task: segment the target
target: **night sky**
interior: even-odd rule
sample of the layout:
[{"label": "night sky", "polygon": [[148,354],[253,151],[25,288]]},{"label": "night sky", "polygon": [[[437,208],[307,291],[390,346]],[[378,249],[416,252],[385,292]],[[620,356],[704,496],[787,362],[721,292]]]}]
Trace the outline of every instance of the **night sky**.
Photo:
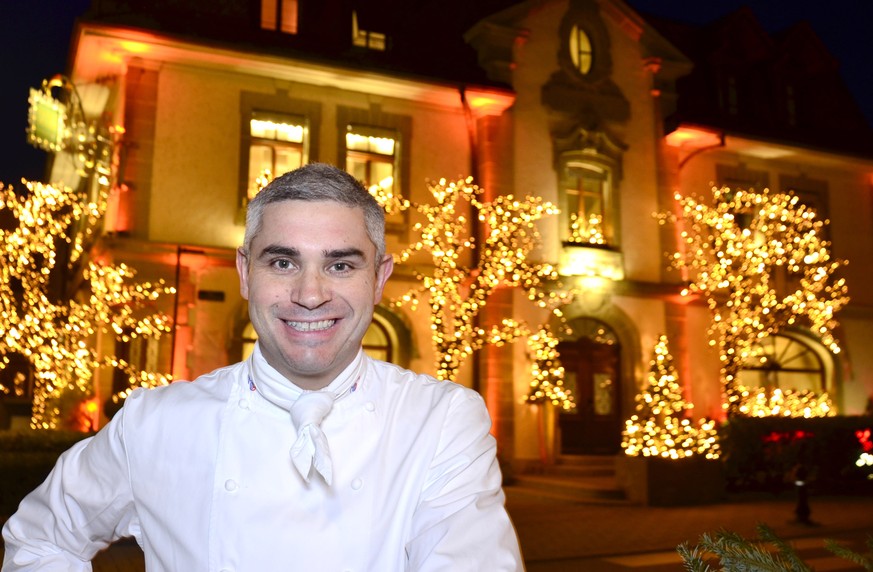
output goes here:
[{"label": "night sky", "polygon": [[[90,0],[0,0],[0,59],[3,81],[0,91],[0,182],[17,184],[22,177],[39,180],[43,178],[45,153],[29,146],[25,139],[28,89],[41,86],[41,80],[66,70],[66,60],[74,19],[86,9]],[[871,124],[873,124],[873,5],[870,0],[794,0],[790,3],[761,0],[705,0],[694,2],[686,0],[627,0],[628,4],[641,11],[691,23],[706,23],[743,5],[750,5],[767,31],[777,32],[801,20],[808,20],[833,55],[839,60],[843,77]]]}]

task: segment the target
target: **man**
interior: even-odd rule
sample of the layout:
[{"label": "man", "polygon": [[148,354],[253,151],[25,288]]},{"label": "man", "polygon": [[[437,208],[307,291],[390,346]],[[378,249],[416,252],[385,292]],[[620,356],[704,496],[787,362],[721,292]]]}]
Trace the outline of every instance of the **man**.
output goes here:
[{"label": "man", "polygon": [[384,216],[376,201],[348,174],[324,164],[312,164],[273,180],[249,205],[244,245],[236,254],[241,290],[259,339],[250,359],[187,382],[132,394],[118,415],[99,433],[63,454],[46,482],[27,497],[2,530],[7,547],[3,570],[89,570],[93,555],[120,537],[133,536],[143,549],[148,571],[399,571],[403,570],[494,571],[522,569],[517,539],[506,512],[488,414],[479,394],[456,384],[438,381],[365,356],[361,342],[394,264],[385,251]]}]

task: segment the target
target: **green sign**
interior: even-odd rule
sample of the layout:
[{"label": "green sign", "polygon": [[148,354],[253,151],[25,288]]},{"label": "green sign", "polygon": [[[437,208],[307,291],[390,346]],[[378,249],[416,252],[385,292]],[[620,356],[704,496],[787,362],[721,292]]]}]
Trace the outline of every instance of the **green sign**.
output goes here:
[{"label": "green sign", "polygon": [[55,98],[47,91],[31,89],[29,100],[30,105],[29,112],[29,123],[27,131],[28,142],[34,146],[50,152],[56,152],[61,150],[65,147],[67,115],[66,106]]}]

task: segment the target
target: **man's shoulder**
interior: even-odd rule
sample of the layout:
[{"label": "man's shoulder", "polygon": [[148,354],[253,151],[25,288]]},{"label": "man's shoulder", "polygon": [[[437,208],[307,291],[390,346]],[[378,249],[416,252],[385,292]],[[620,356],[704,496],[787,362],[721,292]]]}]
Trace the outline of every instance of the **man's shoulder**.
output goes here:
[{"label": "man's shoulder", "polygon": [[378,360],[371,359],[372,382],[387,392],[410,398],[421,403],[449,402],[470,400],[475,401],[482,401],[480,394],[472,389],[451,381],[441,381],[430,375],[415,372],[394,364]]},{"label": "man's shoulder", "polygon": [[241,374],[244,363],[238,363],[218,369],[200,376],[191,381],[183,380],[175,381],[167,385],[148,389],[137,389],[126,399],[125,409],[140,409],[149,410],[171,408],[202,408],[225,403],[228,397],[233,383]]}]

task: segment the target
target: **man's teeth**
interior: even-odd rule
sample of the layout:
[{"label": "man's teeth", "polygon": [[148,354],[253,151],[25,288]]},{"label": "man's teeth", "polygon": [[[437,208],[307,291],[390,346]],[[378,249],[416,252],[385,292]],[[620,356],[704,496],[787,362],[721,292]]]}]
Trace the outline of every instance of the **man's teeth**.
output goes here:
[{"label": "man's teeth", "polygon": [[309,322],[288,321],[285,323],[294,329],[300,331],[315,331],[327,329],[335,323],[335,320],[321,320],[323,321]]}]

